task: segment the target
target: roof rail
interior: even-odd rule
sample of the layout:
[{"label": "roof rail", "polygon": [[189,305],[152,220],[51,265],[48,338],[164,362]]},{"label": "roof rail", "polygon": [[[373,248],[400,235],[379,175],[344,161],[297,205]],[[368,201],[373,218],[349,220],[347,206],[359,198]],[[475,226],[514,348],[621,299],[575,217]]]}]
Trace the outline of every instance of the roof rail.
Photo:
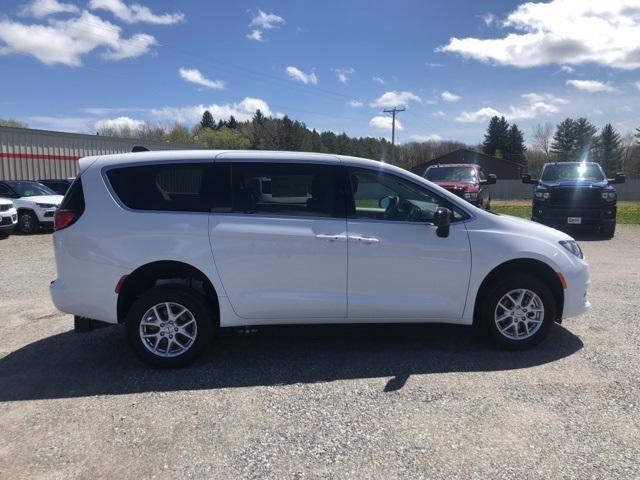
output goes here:
[{"label": "roof rail", "polygon": [[132,148],[132,152],[145,152],[150,151],[150,149],[144,146],[139,146],[137,145]]}]

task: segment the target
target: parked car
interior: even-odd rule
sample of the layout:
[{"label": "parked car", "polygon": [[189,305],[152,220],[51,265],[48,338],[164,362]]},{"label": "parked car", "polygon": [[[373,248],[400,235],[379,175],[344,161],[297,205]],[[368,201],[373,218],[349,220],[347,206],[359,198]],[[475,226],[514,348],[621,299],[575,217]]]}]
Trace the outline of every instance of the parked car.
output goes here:
[{"label": "parked car", "polygon": [[473,205],[489,210],[491,201],[490,191],[488,186],[496,183],[497,177],[493,174],[486,174],[482,167],[476,164],[439,164],[428,167],[425,172],[424,177],[467,201]]},{"label": "parked car", "polygon": [[18,219],[17,230],[24,234],[30,234],[35,233],[42,227],[53,227],[54,213],[61,202],[63,197],[39,182],[19,180],[11,180],[9,181],[0,181],[0,198],[6,198],[12,200],[17,210]]},{"label": "parked car", "polygon": [[6,199],[0,198],[0,237],[6,236],[10,234],[14,229],[17,223],[17,212],[14,205],[12,201]]},{"label": "parked car", "polygon": [[90,330],[98,322],[125,323],[132,347],[145,362],[164,367],[182,366],[194,360],[218,328],[276,324],[438,322],[482,325],[501,346],[514,349],[529,348],[545,338],[555,322],[587,310],[588,266],[577,243],[566,234],[535,223],[478,209],[432,182],[399,168],[375,161],[326,154],[244,151],[174,151],[123,154],[80,159],[80,173],[55,216],[54,246],[58,276],[49,289],[57,309],[74,315],[76,331]]},{"label": "parked car", "polygon": [[73,182],[74,178],[69,178],[65,179],[42,179],[37,181],[46,186],[58,194],[64,196]]},{"label": "parked car", "polygon": [[594,229],[607,238],[611,238],[615,235],[617,206],[617,193],[611,185],[625,183],[625,177],[623,173],[616,174],[614,179],[608,179],[599,164],[592,162],[556,162],[545,164],[541,171],[540,179],[532,179],[529,173],[522,176],[523,183],[535,185],[533,197],[532,220],[543,224],[560,228],[579,226]]}]

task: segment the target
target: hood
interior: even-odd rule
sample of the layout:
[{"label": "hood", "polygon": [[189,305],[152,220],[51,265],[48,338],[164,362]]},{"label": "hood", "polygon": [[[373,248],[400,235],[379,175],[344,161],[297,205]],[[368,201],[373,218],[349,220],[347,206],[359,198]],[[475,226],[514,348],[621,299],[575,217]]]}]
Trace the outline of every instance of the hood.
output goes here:
[{"label": "hood", "polygon": [[24,203],[41,203],[59,205],[62,201],[64,197],[60,195],[40,195],[42,196],[37,196],[21,197],[17,200]]},{"label": "hood", "polygon": [[580,187],[587,188],[604,189],[610,186],[607,181],[576,180],[563,180],[561,181],[540,181],[539,186],[546,188],[555,188],[560,187],[573,188]]},{"label": "hood", "polygon": [[1,198],[0,199],[0,205],[9,205],[13,203],[13,201],[9,199]]},{"label": "hood", "polygon": [[475,183],[471,182],[461,182],[441,181],[437,181],[433,183],[435,183],[443,188],[448,189],[459,189],[467,191],[468,190],[473,190],[477,187]]},{"label": "hood", "polygon": [[510,230],[515,226],[519,232],[531,237],[542,238],[549,240],[553,240],[554,243],[563,240],[572,240],[572,237],[565,233],[542,224],[518,217],[503,214],[499,215],[495,215],[488,213],[486,215],[492,215],[494,223],[504,226]]}]

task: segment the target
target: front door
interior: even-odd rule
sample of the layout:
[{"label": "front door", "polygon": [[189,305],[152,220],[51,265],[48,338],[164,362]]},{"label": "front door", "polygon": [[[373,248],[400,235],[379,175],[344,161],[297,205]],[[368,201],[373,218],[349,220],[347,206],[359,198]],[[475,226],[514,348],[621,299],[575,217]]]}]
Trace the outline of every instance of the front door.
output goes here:
[{"label": "front door", "polygon": [[230,206],[215,206],[210,218],[210,239],[216,265],[227,295],[236,314],[246,319],[290,319],[296,322],[300,319],[345,319],[346,313],[347,250],[344,197],[338,194],[341,184],[338,166],[326,164],[294,163],[262,163],[237,161],[230,164],[232,201]]},{"label": "front door", "polygon": [[[415,320],[442,320],[453,321],[462,317],[468,287],[471,264],[470,244],[463,220],[466,215],[462,210],[454,208],[447,200],[428,189],[403,177],[368,169],[353,168],[348,171],[353,200],[349,206],[347,228],[349,241],[348,284],[348,319],[392,321]],[[432,223],[434,212],[439,205],[454,209],[449,237],[441,238],[436,235],[436,228]]]}]

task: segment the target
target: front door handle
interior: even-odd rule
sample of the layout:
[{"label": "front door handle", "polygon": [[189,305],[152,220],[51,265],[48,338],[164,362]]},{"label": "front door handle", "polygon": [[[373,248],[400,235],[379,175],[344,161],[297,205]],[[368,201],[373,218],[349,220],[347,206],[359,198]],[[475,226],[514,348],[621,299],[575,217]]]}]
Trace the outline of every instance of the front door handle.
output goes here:
[{"label": "front door handle", "polygon": [[338,234],[317,234],[316,237],[318,239],[332,241],[330,242],[337,241],[343,241],[347,239],[348,238],[344,235]]},{"label": "front door handle", "polygon": [[380,241],[379,239],[374,237],[356,236],[349,236],[349,239],[352,240],[364,243],[370,244],[379,243]]}]

